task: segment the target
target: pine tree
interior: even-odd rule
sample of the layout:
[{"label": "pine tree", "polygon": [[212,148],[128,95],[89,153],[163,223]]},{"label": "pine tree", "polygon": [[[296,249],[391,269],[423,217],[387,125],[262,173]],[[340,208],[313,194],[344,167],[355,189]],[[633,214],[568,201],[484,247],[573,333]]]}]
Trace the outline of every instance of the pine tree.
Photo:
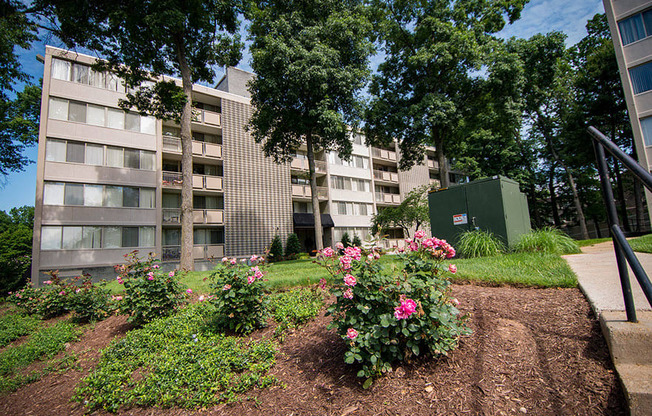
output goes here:
[{"label": "pine tree", "polygon": [[283,261],[283,248],[281,239],[279,235],[275,235],[270,247],[269,254],[269,261],[272,262]]},{"label": "pine tree", "polygon": [[296,233],[291,233],[288,237],[286,243],[285,256],[289,259],[294,259],[301,251],[301,244],[298,237]]}]

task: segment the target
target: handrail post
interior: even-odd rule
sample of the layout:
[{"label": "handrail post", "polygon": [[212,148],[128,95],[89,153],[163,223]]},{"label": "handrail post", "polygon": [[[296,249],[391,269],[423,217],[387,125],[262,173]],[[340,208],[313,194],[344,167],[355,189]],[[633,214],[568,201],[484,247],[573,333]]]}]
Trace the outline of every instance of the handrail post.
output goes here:
[{"label": "handrail post", "polygon": [[637,322],[636,312],[633,299],[627,264],[624,254],[620,246],[617,242],[613,231],[613,227],[619,227],[619,222],[608,172],[603,146],[594,139],[592,139],[599,174],[600,178],[603,197],[605,201],[610,231],[612,238],[621,283],[627,318],[628,321],[633,323]]}]

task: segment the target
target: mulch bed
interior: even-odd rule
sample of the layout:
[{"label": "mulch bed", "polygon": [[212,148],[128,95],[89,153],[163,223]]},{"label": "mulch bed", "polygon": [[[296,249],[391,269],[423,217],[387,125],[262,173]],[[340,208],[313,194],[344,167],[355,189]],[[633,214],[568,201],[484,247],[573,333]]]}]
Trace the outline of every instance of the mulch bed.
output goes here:
[{"label": "mulch bed", "polygon": [[[337,335],[324,329],[330,318],[322,315],[287,337],[272,371],[284,385],[246,393],[238,403],[191,411],[183,409],[136,408],[123,411],[124,415],[353,415],[508,415],[519,414],[548,415],[627,415],[624,397],[598,324],[582,294],[576,289],[533,289],[455,285],[452,292],[462,302],[460,308],[471,316],[469,324],[474,333],[461,341],[459,348],[448,356],[437,359],[421,359],[403,365],[378,380],[367,390],[362,388],[362,380],[354,376],[357,370],[343,363],[344,345]],[[0,415],[58,415],[83,414],[84,409],[78,404],[69,402],[76,384],[94,365],[99,355],[98,350],[116,336],[122,336],[129,329],[123,318],[113,317],[98,324],[70,348],[81,354],[82,371],[72,370],[62,374],[51,374],[36,382],[0,399]]]}]

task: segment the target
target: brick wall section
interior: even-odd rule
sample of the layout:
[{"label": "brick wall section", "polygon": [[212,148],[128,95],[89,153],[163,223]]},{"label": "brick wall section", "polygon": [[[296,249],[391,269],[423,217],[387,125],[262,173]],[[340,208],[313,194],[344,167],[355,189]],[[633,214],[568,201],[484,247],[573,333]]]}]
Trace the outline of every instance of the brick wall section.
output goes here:
[{"label": "brick wall section", "polygon": [[253,254],[261,254],[270,244],[274,235],[278,233],[285,244],[288,235],[293,229],[290,169],[288,165],[278,165],[270,158],[265,157],[259,145],[244,128],[253,111],[250,105],[222,99],[224,178],[225,254],[229,256],[247,256]]}]

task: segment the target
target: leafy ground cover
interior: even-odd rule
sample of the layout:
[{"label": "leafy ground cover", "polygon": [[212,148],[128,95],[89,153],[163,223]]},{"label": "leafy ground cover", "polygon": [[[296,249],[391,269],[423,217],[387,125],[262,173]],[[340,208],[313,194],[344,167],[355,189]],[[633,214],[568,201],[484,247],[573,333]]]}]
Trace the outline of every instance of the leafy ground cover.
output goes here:
[{"label": "leafy ground cover", "polygon": [[39,325],[40,319],[35,316],[17,313],[8,313],[0,317],[0,347],[3,347],[22,336],[29,334]]},{"label": "leafy ground cover", "polygon": [[635,251],[647,253],[652,253],[652,234],[648,234],[643,236],[631,239],[629,242],[633,250]]}]

